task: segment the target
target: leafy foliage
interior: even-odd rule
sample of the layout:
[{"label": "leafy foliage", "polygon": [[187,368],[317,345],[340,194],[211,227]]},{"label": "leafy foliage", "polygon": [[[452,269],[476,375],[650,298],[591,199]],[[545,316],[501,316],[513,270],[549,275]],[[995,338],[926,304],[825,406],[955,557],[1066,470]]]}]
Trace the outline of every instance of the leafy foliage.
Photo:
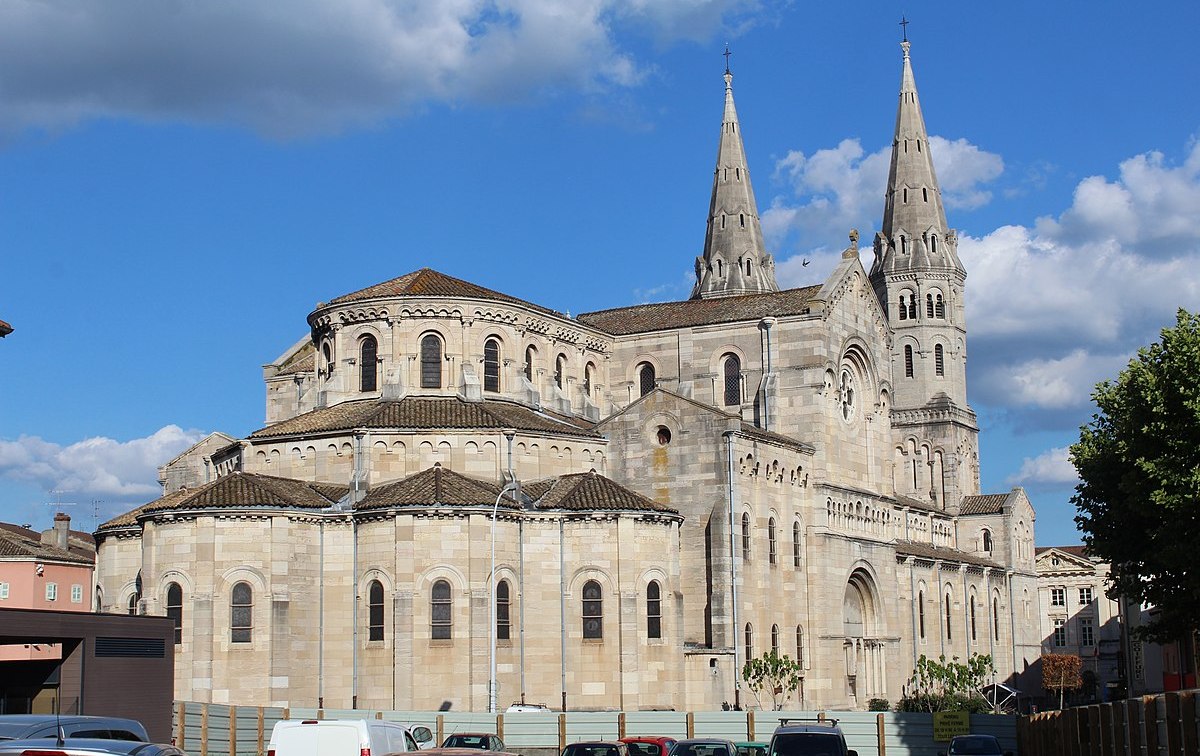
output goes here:
[{"label": "leafy foliage", "polygon": [[1060,654],[1044,654],[1041,658],[1043,680],[1042,685],[1045,689],[1059,692],[1059,709],[1063,707],[1063,698],[1066,690],[1078,690],[1083,684],[1081,673],[1082,665],[1080,657],[1076,655]]},{"label": "leafy foliage", "polygon": [[935,661],[924,655],[920,656],[907,687],[907,694],[902,698],[898,708],[902,711],[968,711],[974,713],[988,712],[991,708],[982,691],[996,671],[991,655],[973,654],[964,664],[955,657],[948,661],[943,654]]},{"label": "leafy foliage", "polygon": [[868,702],[868,711],[890,711],[890,703],[887,699],[879,698],[871,698]]},{"label": "leafy foliage", "polygon": [[1071,500],[1078,510],[1076,520],[1090,554],[1111,563],[1109,594],[1158,607],[1158,615],[1138,631],[1143,637],[1160,641],[1174,640],[1200,627],[1200,570],[1196,570],[1196,543],[1200,542],[1200,380],[1200,316],[1179,309],[1176,326],[1162,330],[1160,341],[1143,348],[1114,381],[1098,383],[1092,397],[1099,410],[1081,430],[1079,441],[1070,448],[1070,457],[1081,479]]},{"label": "leafy foliage", "polygon": [[771,710],[780,711],[789,698],[799,687],[802,681],[802,670],[799,664],[787,655],[779,656],[772,650],[755,659],[747,660],[743,667],[742,676],[758,702],[760,708],[764,708],[763,701],[764,695],[771,703]]}]

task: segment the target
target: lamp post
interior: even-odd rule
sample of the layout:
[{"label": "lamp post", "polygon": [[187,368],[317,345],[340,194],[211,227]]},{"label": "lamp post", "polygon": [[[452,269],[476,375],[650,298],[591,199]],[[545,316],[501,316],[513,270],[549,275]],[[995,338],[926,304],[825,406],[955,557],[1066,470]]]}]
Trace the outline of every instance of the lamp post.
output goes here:
[{"label": "lamp post", "polygon": [[495,581],[496,559],[495,542],[498,507],[501,499],[507,494],[512,493],[514,498],[520,487],[516,480],[511,480],[501,489],[494,503],[491,528],[491,567],[489,575],[490,631],[490,667],[489,690],[489,713],[497,713],[497,667],[496,658],[497,646]]}]

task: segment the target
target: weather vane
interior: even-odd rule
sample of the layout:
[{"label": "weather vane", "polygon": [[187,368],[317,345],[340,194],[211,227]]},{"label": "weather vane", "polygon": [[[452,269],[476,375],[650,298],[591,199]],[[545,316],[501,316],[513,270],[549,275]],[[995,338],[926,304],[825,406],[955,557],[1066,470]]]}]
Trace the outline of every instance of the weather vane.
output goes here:
[{"label": "weather vane", "polygon": [[902,28],[902,41],[907,42],[907,30],[906,28],[909,22],[902,14],[902,19],[899,23]]}]

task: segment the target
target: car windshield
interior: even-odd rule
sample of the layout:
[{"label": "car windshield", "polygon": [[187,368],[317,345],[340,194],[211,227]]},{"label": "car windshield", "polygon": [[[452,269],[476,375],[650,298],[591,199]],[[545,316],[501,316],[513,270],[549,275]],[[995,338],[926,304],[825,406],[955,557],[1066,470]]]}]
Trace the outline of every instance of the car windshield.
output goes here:
[{"label": "car windshield", "polygon": [[442,747],[452,747],[486,749],[488,748],[487,736],[467,735],[450,735],[444,743]]},{"label": "car windshield", "polygon": [[626,745],[631,756],[659,756],[660,752],[660,747],[657,743],[635,742],[630,742]]},{"label": "car windshield", "polygon": [[772,756],[842,756],[844,752],[842,740],[838,735],[831,733],[823,733],[807,732],[777,735],[772,743]]},{"label": "car windshield", "polygon": [[959,736],[952,741],[949,753],[955,756],[983,756],[1001,754],[999,743],[996,739],[990,736]]},{"label": "car windshield", "polygon": [[738,751],[738,756],[765,756],[766,750],[764,746],[750,745],[740,745],[737,747]]}]

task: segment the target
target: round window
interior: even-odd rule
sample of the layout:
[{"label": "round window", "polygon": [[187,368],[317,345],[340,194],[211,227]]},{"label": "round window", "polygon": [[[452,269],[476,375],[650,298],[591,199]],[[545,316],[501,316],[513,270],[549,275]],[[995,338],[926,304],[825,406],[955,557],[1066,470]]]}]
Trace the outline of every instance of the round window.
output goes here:
[{"label": "round window", "polygon": [[659,426],[656,433],[656,437],[659,445],[664,446],[668,445],[671,441],[672,437],[670,430],[664,426]]}]

